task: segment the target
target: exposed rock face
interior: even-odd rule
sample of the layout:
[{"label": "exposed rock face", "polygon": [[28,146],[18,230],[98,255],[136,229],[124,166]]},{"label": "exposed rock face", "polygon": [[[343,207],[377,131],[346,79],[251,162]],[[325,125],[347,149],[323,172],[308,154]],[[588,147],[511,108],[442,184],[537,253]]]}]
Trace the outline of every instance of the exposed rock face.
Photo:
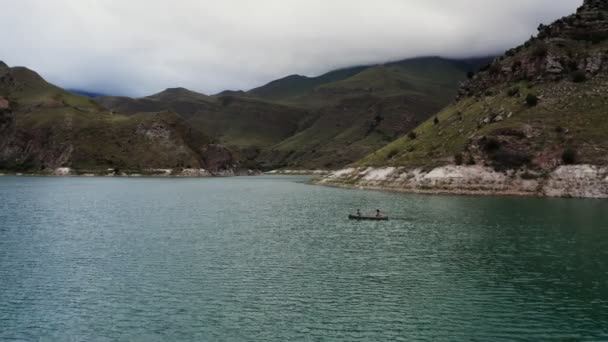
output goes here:
[{"label": "exposed rock face", "polygon": [[555,81],[570,77],[575,72],[582,72],[588,77],[593,77],[599,74],[608,74],[608,56],[602,48],[594,46],[608,39],[608,2],[601,0],[587,0],[577,13],[560,19],[550,25],[540,25],[538,36],[531,39],[523,45],[507,51],[506,56],[500,57],[471,79],[463,83],[459,91],[459,98],[483,94],[487,89],[499,84],[526,80],[538,82]]},{"label": "exposed rock face", "polygon": [[420,193],[449,193],[475,195],[514,195],[587,198],[608,198],[608,168],[586,165],[562,166],[547,175],[532,175],[520,173],[507,173],[497,172],[490,168],[479,166],[449,166],[439,167],[429,171],[391,167],[383,168],[350,168],[335,172],[317,182],[323,185],[341,186]]},{"label": "exposed rock face", "polygon": [[201,154],[203,157],[203,164],[208,170],[212,170],[216,172],[223,171],[230,169],[236,169],[237,163],[231,151],[225,147],[221,145],[215,144],[209,144],[201,148]]}]

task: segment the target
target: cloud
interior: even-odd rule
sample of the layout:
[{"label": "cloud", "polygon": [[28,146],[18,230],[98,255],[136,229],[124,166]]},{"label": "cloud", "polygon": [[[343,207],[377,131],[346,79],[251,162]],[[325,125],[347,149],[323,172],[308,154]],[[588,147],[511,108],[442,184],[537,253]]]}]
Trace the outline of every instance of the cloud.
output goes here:
[{"label": "cloud", "polygon": [[181,86],[207,93],[215,93],[225,89],[247,89],[286,75],[295,73],[313,76],[335,68],[394,60],[417,56],[438,55],[449,57],[463,57],[493,54],[519,44],[536,32],[539,23],[547,23],[574,12],[583,0],[271,0],[186,0],[172,1],[150,0],[0,0],[0,59],[11,65],[25,65],[39,72],[50,81],[64,87],[109,93],[142,96],[170,87]]}]

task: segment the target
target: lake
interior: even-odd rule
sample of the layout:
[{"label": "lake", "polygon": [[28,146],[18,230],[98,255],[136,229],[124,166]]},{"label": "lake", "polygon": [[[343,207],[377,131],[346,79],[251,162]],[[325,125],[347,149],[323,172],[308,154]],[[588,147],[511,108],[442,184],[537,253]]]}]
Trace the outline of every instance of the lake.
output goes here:
[{"label": "lake", "polygon": [[[338,189],[307,185],[307,177],[266,176],[256,177],[188,179],[118,178],[48,178],[0,177],[0,340],[83,341],[587,341],[608,339],[608,201],[524,198],[425,196]],[[350,222],[347,215],[359,208],[368,213],[380,208],[396,219],[386,222]]]}]

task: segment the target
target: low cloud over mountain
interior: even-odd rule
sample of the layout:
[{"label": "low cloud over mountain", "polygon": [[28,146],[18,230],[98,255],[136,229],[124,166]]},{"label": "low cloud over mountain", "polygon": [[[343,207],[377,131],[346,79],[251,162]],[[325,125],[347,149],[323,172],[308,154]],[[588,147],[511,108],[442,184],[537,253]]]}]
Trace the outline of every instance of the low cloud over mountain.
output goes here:
[{"label": "low cloud over mountain", "polygon": [[126,1],[106,0],[77,1],[73,0],[22,0],[18,1],[2,1],[0,39],[2,43],[1,58],[10,64],[23,64],[38,70],[49,80],[62,86],[98,92],[139,96],[172,86],[181,86],[207,93],[214,93],[226,89],[247,89],[288,74],[316,75],[335,68],[394,60],[416,56],[437,55],[456,57],[494,54],[514,45],[535,33],[539,22],[548,22],[570,13],[581,4],[582,0],[451,0],[360,0],[276,0],[254,1],[243,0],[215,1],[181,0],[177,2],[133,0]]}]

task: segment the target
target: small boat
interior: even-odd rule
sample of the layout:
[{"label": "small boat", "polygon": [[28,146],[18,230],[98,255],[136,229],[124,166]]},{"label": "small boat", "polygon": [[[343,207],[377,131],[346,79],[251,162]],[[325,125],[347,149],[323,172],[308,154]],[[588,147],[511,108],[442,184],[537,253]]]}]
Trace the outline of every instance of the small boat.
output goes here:
[{"label": "small boat", "polygon": [[353,215],[349,215],[349,220],[366,221],[388,221],[389,219],[388,217],[384,216],[363,216]]}]

